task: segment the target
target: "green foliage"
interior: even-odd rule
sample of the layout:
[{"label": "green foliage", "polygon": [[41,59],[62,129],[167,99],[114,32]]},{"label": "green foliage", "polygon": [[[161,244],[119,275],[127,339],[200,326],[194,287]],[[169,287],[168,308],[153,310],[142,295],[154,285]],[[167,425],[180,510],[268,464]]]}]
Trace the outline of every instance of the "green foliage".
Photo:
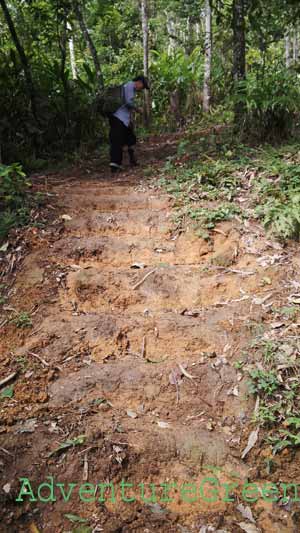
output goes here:
[{"label": "green foliage", "polygon": [[272,444],[274,453],[279,452],[286,448],[300,446],[300,432],[297,432],[299,422],[300,418],[296,417],[293,417],[287,420],[286,425],[291,427],[291,430],[280,430],[278,436],[270,437],[269,440]]},{"label": "green foliage", "polygon": [[300,164],[283,158],[278,154],[271,151],[269,159],[264,162],[263,171],[256,183],[255,190],[256,201],[259,202],[255,210],[256,214],[262,221],[265,227],[278,237],[284,240],[291,238],[299,239],[300,233]]},{"label": "green foliage", "polygon": [[256,210],[257,215],[261,218],[264,225],[267,229],[271,229],[275,235],[285,240],[289,238],[295,238],[299,241],[300,233],[300,191],[296,194],[292,191],[287,192],[281,199],[269,198],[264,205],[258,206]]},{"label": "green foliage", "polygon": [[222,204],[217,207],[213,208],[201,208],[191,209],[189,213],[190,217],[194,220],[200,223],[200,227],[207,229],[213,229],[217,223],[226,220],[231,220],[235,214],[240,214],[240,209],[236,205],[229,203],[225,204]]},{"label": "green foliage", "polygon": [[247,77],[246,81],[240,82],[238,90],[234,98],[234,102],[239,105],[245,107],[246,111],[244,127],[247,136],[251,136],[263,140],[278,140],[289,136],[292,128],[295,115],[299,108],[300,102],[299,80],[297,74],[293,72],[289,72],[278,64],[270,66],[268,70],[261,75],[260,72],[250,72]]},{"label": "green foliage", "polygon": [[197,46],[189,56],[182,48],[177,49],[172,55],[165,51],[152,51],[151,75],[153,80],[153,98],[154,112],[159,115],[163,114],[165,120],[168,122],[169,118],[166,114],[166,108],[169,104],[170,95],[174,90],[178,90],[180,105],[179,110],[181,114],[185,113],[189,107],[196,111],[200,109],[201,105],[201,91],[199,90],[200,82],[203,76],[203,68],[202,51]]},{"label": "green foliage", "polygon": [[287,339],[283,339],[273,342],[258,338],[251,346],[256,349],[255,359],[259,359],[263,362],[259,364],[260,368],[245,367],[250,379],[248,383],[250,393],[259,397],[259,407],[254,419],[270,430],[268,439],[272,446],[274,454],[286,447],[299,446],[300,410],[299,394],[300,396],[299,374],[300,366],[294,354],[299,350],[296,338],[291,345]]},{"label": "green foliage", "polygon": [[299,308],[298,308],[295,306],[286,306],[278,310],[278,311],[280,314],[282,316],[289,319],[294,320],[295,320],[299,313]]},{"label": "green foliage", "polygon": [[30,211],[28,203],[28,195],[31,183],[27,180],[20,164],[16,163],[9,166],[0,165],[0,241],[5,237],[11,227],[14,227],[24,225],[28,222]]},{"label": "green foliage", "polygon": [[12,385],[5,388],[5,389],[1,391],[0,396],[1,399],[9,398],[9,399],[13,397],[14,393],[14,385]]},{"label": "green foliage", "polygon": [[251,382],[249,384],[249,388],[250,392],[254,394],[263,392],[266,396],[270,396],[279,388],[279,383],[275,372],[270,372],[262,370],[257,369],[250,371]]},{"label": "green foliage", "polygon": [[12,323],[16,325],[17,328],[21,328],[22,329],[27,328],[31,328],[32,326],[32,320],[30,316],[27,312],[20,312],[16,317],[11,320]]},{"label": "green foliage", "polygon": [[27,191],[30,186],[30,182],[25,179],[25,175],[20,164],[16,163],[9,166],[0,165],[0,198],[1,206],[5,208],[15,208],[21,206],[25,195]]}]

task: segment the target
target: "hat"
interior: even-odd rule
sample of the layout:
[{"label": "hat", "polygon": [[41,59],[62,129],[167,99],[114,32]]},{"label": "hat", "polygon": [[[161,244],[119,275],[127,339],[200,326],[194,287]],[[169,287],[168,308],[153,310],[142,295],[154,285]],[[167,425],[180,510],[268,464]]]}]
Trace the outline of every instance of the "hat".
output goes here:
[{"label": "hat", "polygon": [[143,75],[139,75],[141,76],[137,76],[133,81],[141,81],[143,84],[144,88],[148,90],[150,89],[149,82],[148,78],[147,78]]}]

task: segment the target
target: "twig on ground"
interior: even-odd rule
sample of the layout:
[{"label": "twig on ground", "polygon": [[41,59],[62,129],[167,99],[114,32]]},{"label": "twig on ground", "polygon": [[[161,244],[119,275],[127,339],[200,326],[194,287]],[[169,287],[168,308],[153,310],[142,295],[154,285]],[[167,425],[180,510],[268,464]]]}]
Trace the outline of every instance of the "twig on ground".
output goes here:
[{"label": "twig on ground", "polygon": [[84,456],[84,460],[83,475],[83,481],[88,481],[89,469],[87,453],[87,451]]},{"label": "twig on ground", "polygon": [[6,384],[10,381],[16,377],[17,373],[18,372],[14,372],[12,373],[5,378],[0,381],[0,387],[1,387]]},{"label": "twig on ground", "polygon": [[228,237],[228,232],[227,234],[221,230],[219,229],[213,228],[212,231],[223,235],[223,236]]},{"label": "twig on ground", "polygon": [[157,270],[155,269],[153,269],[153,270],[149,272],[138,282],[133,286],[132,287],[133,290],[135,290],[144,283],[145,280]]},{"label": "twig on ground", "polygon": [[214,264],[213,268],[219,270],[223,270],[223,271],[232,273],[239,274],[243,276],[248,276],[253,275],[257,272],[253,271],[246,271],[235,269],[233,269],[226,267],[215,265]]},{"label": "twig on ground", "polygon": [[143,358],[145,358],[146,354],[146,336],[144,336],[142,341],[141,356]]},{"label": "twig on ground", "polygon": [[204,412],[206,411],[201,411],[199,414],[190,416],[187,417],[187,420],[190,420],[198,418],[206,413]]},{"label": "twig on ground", "polygon": [[0,451],[1,451],[6,454],[12,457],[14,457],[14,455],[10,452],[4,448],[2,447],[0,447]]},{"label": "twig on ground", "polygon": [[48,367],[50,366],[49,363],[42,358],[38,355],[30,351],[29,350],[28,354],[34,357],[40,361],[44,366]]},{"label": "twig on ground", "polygon": [[196,378],[190,374],[184,369],[183,365],[182,365],[179,363],[178,365],[180,370],[184,376],[188,378],[189,379],[193,380]]}]

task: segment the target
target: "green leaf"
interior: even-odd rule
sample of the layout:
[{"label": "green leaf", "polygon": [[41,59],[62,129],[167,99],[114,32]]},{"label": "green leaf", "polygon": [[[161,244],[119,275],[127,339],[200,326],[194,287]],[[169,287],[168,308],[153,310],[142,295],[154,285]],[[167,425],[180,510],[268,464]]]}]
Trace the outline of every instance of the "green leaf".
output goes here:
[{"label": "green leaf", "polygon": [[71,531],[73,532],[71,533],[92,533],[93,529],[92,527],[86,526],[79,526],[81,527],[77,527]]},{"label": "green leaf", "polygon": [[8,242],[4,243],[0,248],[0,252],[6,252],[8,248],[9,244]]},{"label": "green leaf", "polygon": [[92,533],[93,529],[92,527],[88,526],[79,526],[72,530],[72,533]]},{"label": "green leaf", "polygon": [[1,393],[1,398],[12,398],[14,394],[14,386],[12,385],[4,389]]},{"label": "green leaf", "polygon": [[65,514],[64,517],[70,521],[74,523],[75,522],[81,523],[85,523],[89,520],[80,517],[76,515],[70,514]]},{"label": "green leaf", "polygon": [[291,425],[295,426],[296,429],[299,429],[300,427],[300,418],[296,417],[288,417],[286,421],[287,425]]},{"label": "green leaf", "polygon": [[69,448],[72,447],[83,444],[86,438],[86,435],[79,435],[79,436],[71,440],[68,440],[60,444],[60,446],[53,451],[47,456],[50,457],[57,453],[59,453],[64,450]]}]

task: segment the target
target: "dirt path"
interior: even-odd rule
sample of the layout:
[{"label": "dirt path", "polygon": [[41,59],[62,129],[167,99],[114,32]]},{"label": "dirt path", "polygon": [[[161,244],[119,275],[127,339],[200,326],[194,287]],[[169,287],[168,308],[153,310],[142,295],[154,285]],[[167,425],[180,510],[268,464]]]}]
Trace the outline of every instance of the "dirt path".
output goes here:
[{"label": "dirt path", "polygon": [[[59,216],[66,215],[64,222],[55,222],[52,229],[33,235],[31,248],[16,276],[10,301],[11,307],[32,312],[33,328],[21,330],[9,324],[3,327],[3,378],[12,370],[18,371],[13,398],[3,407],[0,464],[6,489],[1,492],[3,517],[0,529],[4,532],[35,531],[33,525],[43,532],[83,531],[126,532],[175,532],[242,531],[241,522],[247,527],[244,531],[297,531],[284,509],[276,508],[276,519],[271,504],[261,501],[252,506],[256,527],[237,510],[237,504],[249,505],[240,497],[243,484],[258,480],[257,459],[253,451],[242,461],[241,455],[253,427],[251,420],[255,401],[247,396],[247,380],[234,365],[251,339],[251,323],[264,321],[268,310],[262,305],[271,290],[260,282],[266,276],[272,280],[272,294],[280,291],[286,272],[283,259],[282,267],[259,265],[256,259],[265,253],[278,254],[261,235],[257,239],[250,231],[242,236],[237,222],[222,224],[210,244],[196,237],[190,229],[177,235],[172,222],[172,201],[163,191],[156,188],[137,171],[113,178],[103,172],[49,178],[48,187],[59,207]],[[20,489],[18,478],[29,478],[34,493],[47,476],[53,476],[55,482],[84,484],[114,483],[116,501],[112,501],[112,489],[108,487],[106,503],[100,502],[101,488],[96,492],[95,501],[82,501],[75,490],[66,502],[56,488],[57,502],[13,502]],[[125,494],[136,499],[131,502],[124,501],[120,487],[122,479],[133,486]],[[217,482],[221,484],[216,501],[206,502]],[[145,156],[150,164],[156,161],[156,145]],[[73,446],[52,454],[60,444],[69,440]],[[251,238],[256,246],[257,254],[247,252]],[[143,500],[141,483],[145,484],[147,502]],[[156,495],[151,497],[150,482],[156,486]],[[177,483],[166,493],[166,483]]]}]

